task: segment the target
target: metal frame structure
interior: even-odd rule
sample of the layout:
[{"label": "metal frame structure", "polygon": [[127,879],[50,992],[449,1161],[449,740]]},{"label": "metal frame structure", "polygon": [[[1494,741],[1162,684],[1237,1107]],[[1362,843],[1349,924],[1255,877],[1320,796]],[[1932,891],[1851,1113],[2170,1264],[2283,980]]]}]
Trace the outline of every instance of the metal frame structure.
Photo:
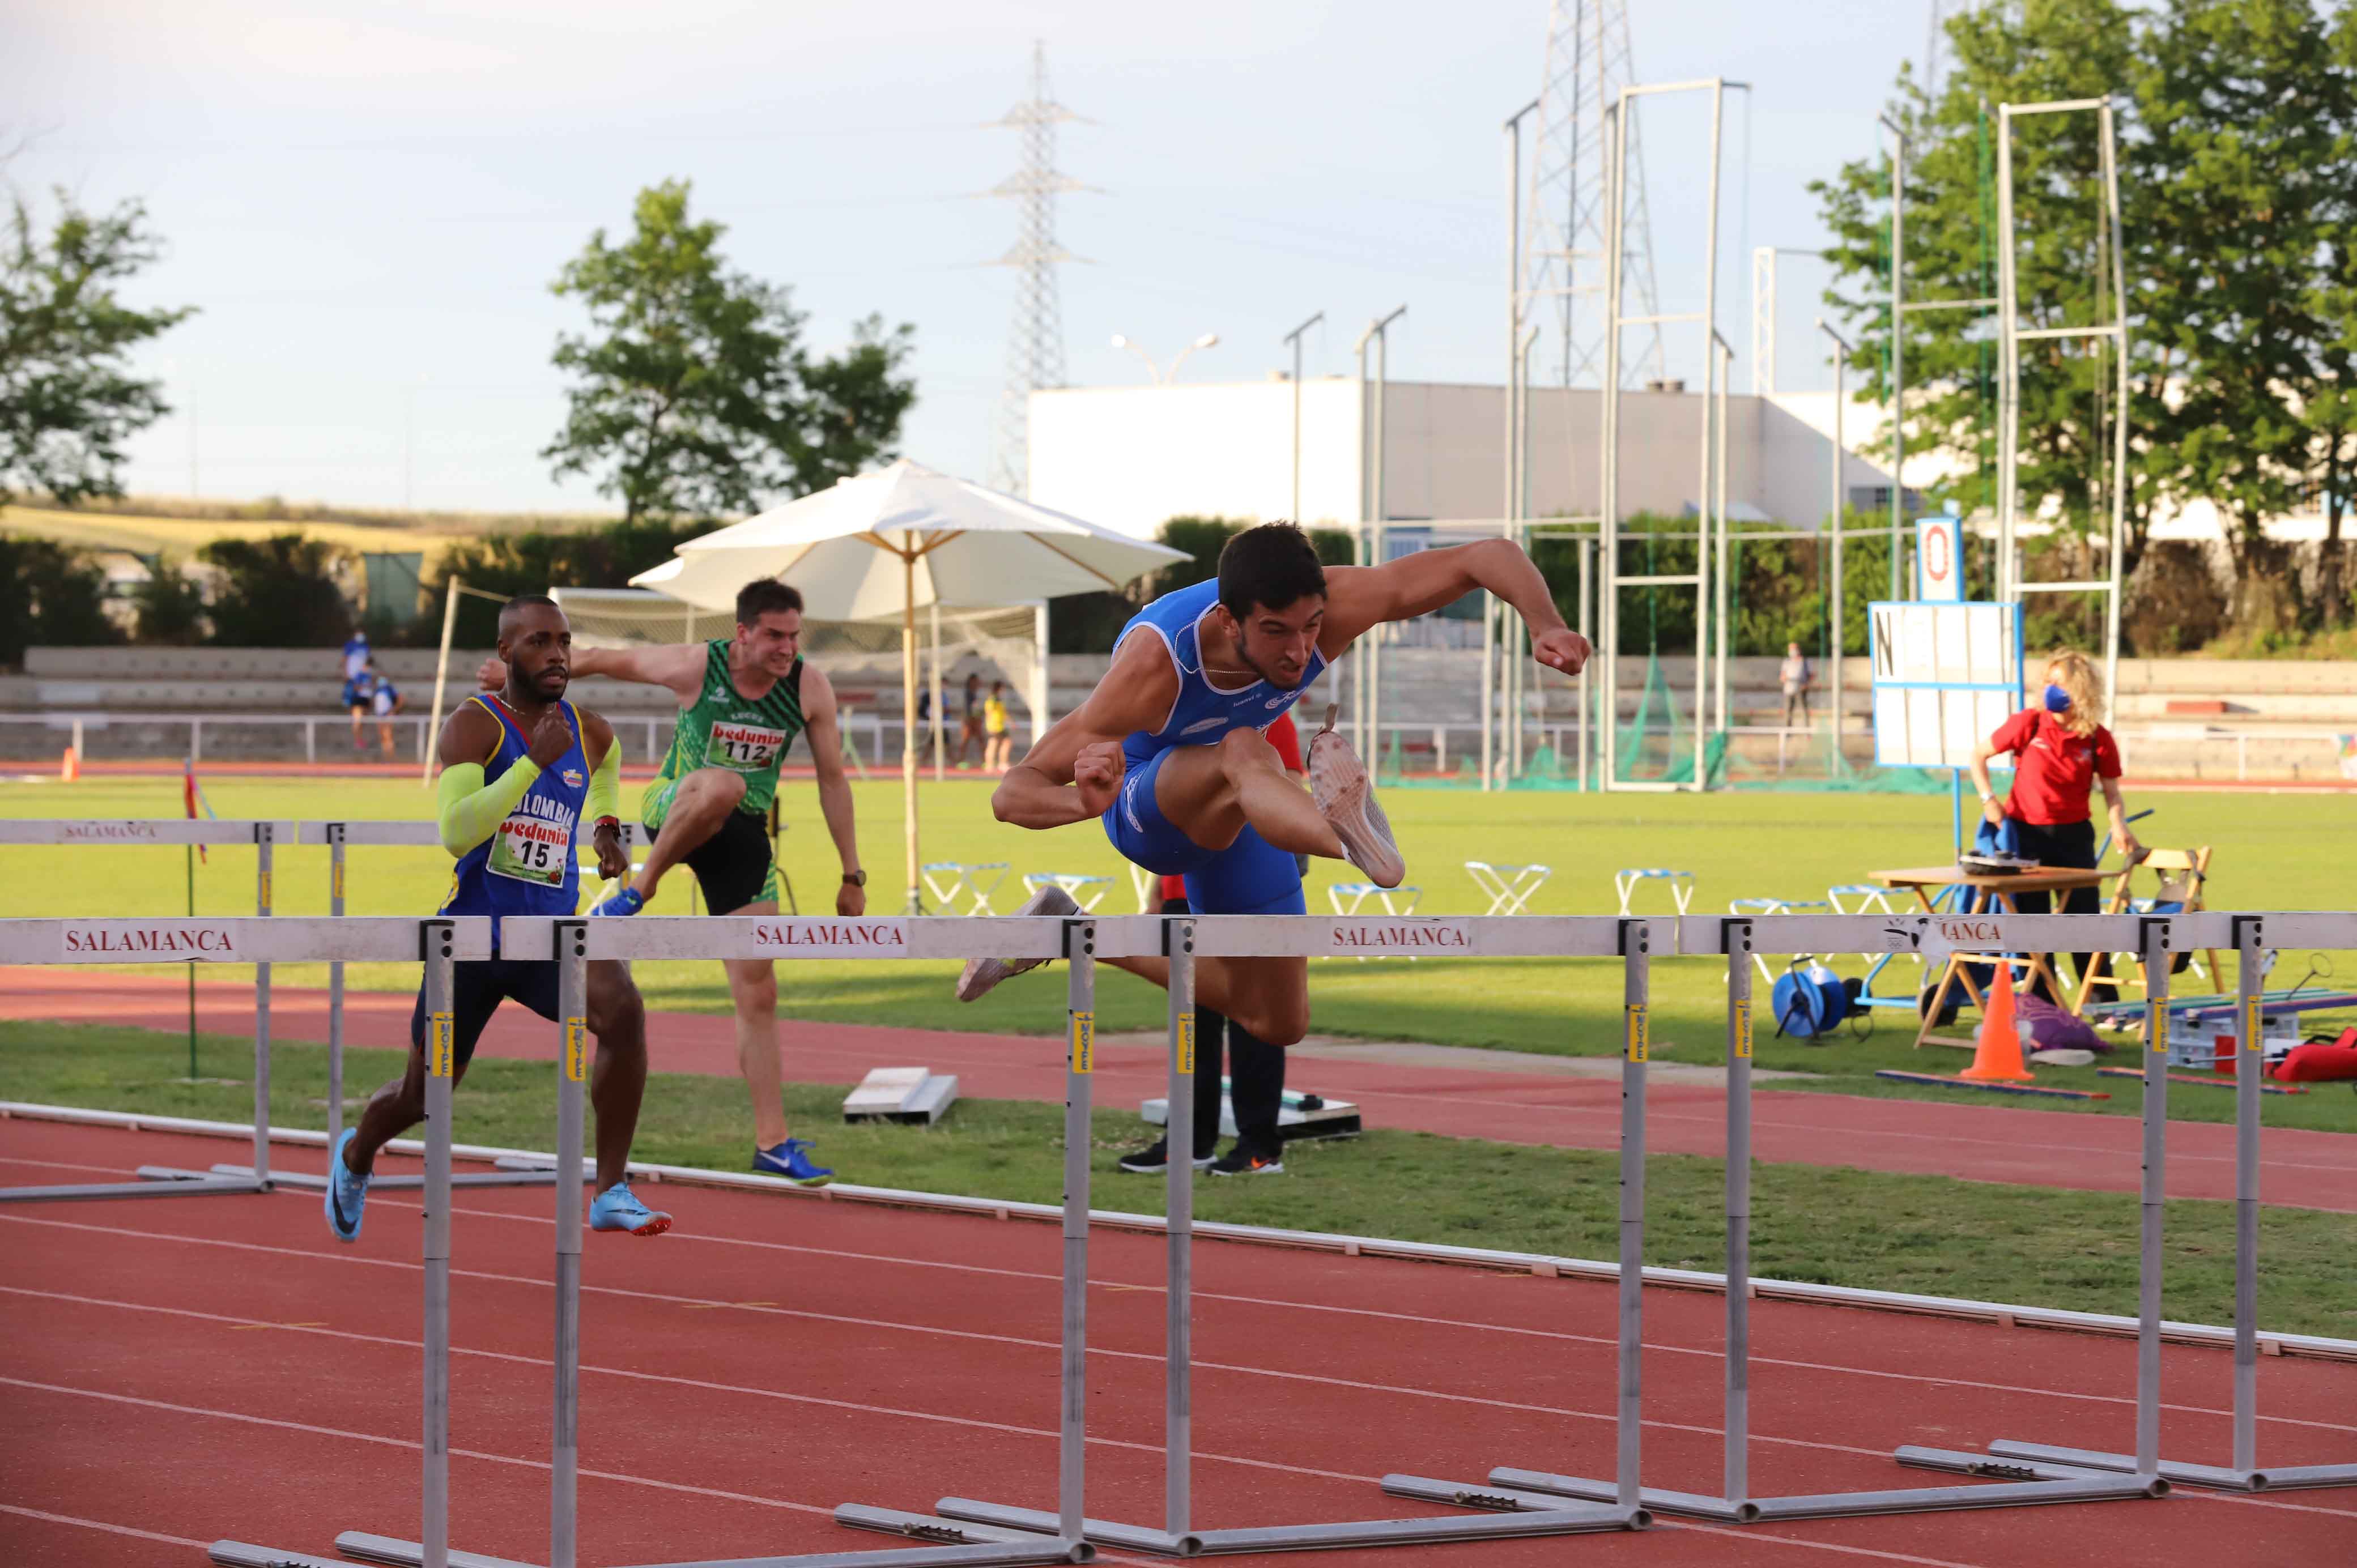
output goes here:
[{"label": "metal frame structure", "polygon": [[[1760,1498],[1751,1496],[1749,1480],[1752,969],[1754,951],[1943,949],[1955,939],[1975,950],[2072,948],[2079,940],[2121,941],[2142,934],[2141,949],[2166,969],[2169,918],[2048,916],[1954,921],[1937,917],[1824,916],[1686,917],[1687,950],[1718,950],[1727,956],[1726,1064],[1727,1068],[1724,1457],[1721,1490],[1716,1495],[1645,1487],[1641,1501],[1659,1512],[1743,1524],[1814,1518],[1910,1513],[2167,1496],[2169,1485],[2147,1463],[2125,1475],[2050,1459],[2019,1459],[1908,1445],[1893,1455],[1902,1465],[1994,1478],[2000,1484],[1889,1489]],[[2145,1176],[2136,1416],[2140,1453],[2147,1429],[2157,1440],[2159,1403],[2160,1183],[2166,1135],[2166,1051],[2148,1052],[2146,1070]],[[1488,1477],[1500,1493],[1545,1504],[1555,1499],[1618,1498],[1620,1482],[1500,1466]],[[1534,1507],[1524,1499],[1491,1507]]]},{"label": "metal frame structure", "polygon": [[[2229,917],[2236,960],[2236,1236],[2232,1455],[2226,1466],[2160,1459],[2157,1427],[2148,1444],[2141,1423],[2134,1455],[2008,1440],[1992,1442],[1988,1452],[2003,1459],[2080,1466],[2100,1470],[2157,1474],[2170,1483],[2241,1492],[2357,1487],[2357,1463],[2261,1468],[2256,1444],[2258,1339],[2257,1305],[2260,1169],[2264,951],[2272,935],[2277,946],[2334,946],[2353,939],[2347,917],[2237,914]],[[2146,973],[2155,977],[2164,1003],[2147,1021],[2147,1078],[2168,1065],[2164,1014],[2169,962],[2155,963],[2147,951]],[[2147,1174],[2146,1207],[2156,1205]],[[2319,929],[2328,919],[2341,922],[2339,929]]]},{"label": "metal frame structure", "polygon": [[[1390,1546],[1644,1529],[1652,1517],[1635,1499],[1641,1395],[1640,1381],[1645,1004],[1649,972],[1647,921],[1587,917],[1335,918],[1274,917],[1127,918],[1125,934],[1100,929],[1131,951],[1161,952],[1169,960],[1168,1146],[1175,1152],[1191,1148],[1194,1056],[1193,965],[1198,957],[1369,956],[1370,942],[1382,950],[1415,952],[1429,941],[1432,950],[1493,956],[1621,956],[1630,980],[1630,1044],[1624,1058],[1624,1140],[1621,1157],[1622,1234],[1619,1416],[1621,1487],[1602,1505],[1524,1498],[1525,1508],[1499,1513],[1201,1530],[1193,1524],[1191,1496],[1191,1285],[1193,1165],[1182,1154],[1167,1163],[1167,1308],[1165,1372],[1165,1508],[1159,1527],[1088,1518],[1082,1525],[1084,1539],[1103,1545],[1180,1558],[1229,1553]],[[937,1514],[997,1527],[1038,1530],[1056,1530],[1059,1517],[1043,1510],[968,1498],[942,1498]],[[1388,1495],[1492,1509],[1486,1487],[1394,1474],[1382,1482]]]},{"label": "metal frame structure", "polygon": [[[1600,446],[1603,470],[1600,517],[1599,660],[1602,665],[1602,787],[1608,790],[1658,791],[1707,789],[1706,744],[1714,605],[1714,547],[1724,564],[1724,523],[1714,518],[1714,495],[1723,466],[1717,427],[1725,424],[1720,411],[1706,407],[1698,457],[1697,551],[1695,572],[1688,574],[1623,575],[1620,569],[1619,445],[1621,338],[1626,328],[1692,323],[1703,326],[1706,387],[1717,387],[1721,352],[1732,355],[1719,328],[1717,307],[1718,232],[1725,97],[1728,90],[1748,91],[1748,84],[1713,78],[1690,81],[1628,86],[1608,109],[1607,317]],[[1624,313],[1625,270],[1621,239],[1628,200],[1629,146],[1634,138],[1631,118],[1637,98],[1695,91],[1707,92],[1711,101],[1706,228],[1705,300],[1701,311]],[[1691,587],[1696,594],[1693,779],[1684,785],[1666,780],[1626,780],[1619,778],[1618,736],[1620,596],[1625,587]]]},{"label": "metal frame structure", "polygon": [[[281,840],[291,840],[290,824],[274,822],[156,819],[100,820],[18,819],[0,822],[0,845],[187,846],[251,844],[256,849],[256,918],[272,915],[274,847]],[[253,1165],[244,1174],[183,1174],[169,1180],[0,1187],[0,1202],[14,1202],[259,1193],[273,1188],[268,1146],[271,1052],[271,965],[266,956],[255,963]],[[244,962],[251,945],[234,954],[198,945],[199,935],[188,946],[142,954],[144,962],[184,954],[192,961]],[[176,925],[166,920],[113,920],[71,923],[119,930],[124,927],[161,928]],[[182,920],[175,928],[187,928],[191,935],[245,922]],[[94,961],[77,955],[50,960],[2,961]]]},{"label": "metal frame structure", "polygon": [[[1369,325],[1354,345],[1361,394],[1361,518],[1357,543],[1361,565],[1381,565],[1387,539],[1385,462],[1386,452],[1388,328],[1408,311],[1405,303]],[[1380,656],[1383,628],[1380,624],[1364,633],[1352,649],[1354,746],[1371,767],[1377,766],[1374,750],[1380,733]],[[1375,347],[1375,371],[1370,397],[1367,349],[1372,340]]]},{"label": "metal frame structure", "polygon": [[[2115,117],[2113,101],[2107,98],[1998,105],[1997,132],[2000,403],[1996,599],[2006,600],[2034,593],[2096,592],[2105,596],[2104,673],[2106,691],[2116,691],[2128,467],[2128,338]],[[2025,582],[2017,553],[2019,517],[2020,347],[2024,341],[2072,339],[2110,343],[2114,362],[2115,411],[2106,488],[2109,515],[2106,576],[2099,581]],[[2096,254],[2098,301],[2108,292],[2114,312],[2109,320],[2079,326],[2026,328],[2020,321],[2013,177],[2013,124],[2018,117],[2086,112],[2098,115],[2100,206]]]}]

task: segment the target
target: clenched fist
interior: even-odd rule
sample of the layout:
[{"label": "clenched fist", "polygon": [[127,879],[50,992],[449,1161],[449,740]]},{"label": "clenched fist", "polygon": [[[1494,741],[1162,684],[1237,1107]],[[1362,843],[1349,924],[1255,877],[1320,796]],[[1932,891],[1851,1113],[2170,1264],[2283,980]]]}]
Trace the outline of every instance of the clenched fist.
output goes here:
[{"label": "clenched fist", "polygon": [[495,655],[486,658],[479,667],[476,676],[479,689],[486,692],[496,693],[504,689],[508,673],[505,662]]},{"label": "clenched fist", "polygon": [[1578,674],[1590,657],[1592,649],[1587,639],[1568,628],[1557,628],[1534,636],[1533,655],[1539,663],[1569,674]]},{"label": "clenched fist", "polygon": [[1125,771],[1125,758],[1121,742],[1096,742],[1081,748],[1074,761],[1074,784],[1082,803],[1089,815],[1100,815],[1113,805]]},{"label": "clenched fist", "polygon": [[533,726],[530,736],[529,757],[544,772],[563,758],[573,745],[574,736],[562,703],[552,702],[543,708]]}]

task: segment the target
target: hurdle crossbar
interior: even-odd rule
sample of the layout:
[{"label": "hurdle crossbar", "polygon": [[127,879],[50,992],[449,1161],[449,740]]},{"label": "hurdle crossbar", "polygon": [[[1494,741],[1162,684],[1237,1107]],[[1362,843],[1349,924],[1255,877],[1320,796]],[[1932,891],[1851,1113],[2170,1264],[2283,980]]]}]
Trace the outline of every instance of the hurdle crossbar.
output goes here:
[{"label": "hurdle crossbar", "polygon": [[[1726,1066],[1727,1069],[1725,1365],[1722,1487],[1717,1494],[1644,1487],[1641,1500],[1661,1512],[1734,1524],[2165,1497],[2169,1484],[2146,1464],[2125,1475],[2046,1458],[2029,1460],[1908,1445],[1894,1455],[1900,1464],[1987,1478],[1996,1484],[1753,1498],[1749,1485],[1749,1272],[1753,954],[1757,950],[1849,950],[1857,940],[1848,929],[1878,937],[1884,950],[2057,950],[2077,939],[2095,951],[2140,937],[2148,960],[2169,950],[2169,918],[2124,916],[1858,917],[1795,915],[1690,918],[1687,951],[1717,950],[1727,956]],[[2166,1064],[2165,1047],[2148,1054],[2136,1419],[2140,1450],[2148,1431],[2157,1444],[2159,1373],[2160,1199],[2166,1105],[2153,1086]],[[1618,1496],[1615,1481],[1501,1466],[1488,1477],[1508,1507],[1526,1508],[1551,1498],[1596,1499]]]},{"label": "hurdle crossbar", "polygon": [[[1083,1518],[1079,1533],[1094,1543],[1180,1558],[1225,1553],[1393,1546],[1645,1529],[1652,1517],[1637,1498],[1643,1147],[1623,1148],[1619,1428],[1625,1488],[1600,1506],[1528,1497],[1511,1511],[1203,1530],[1193,1525],[1191,1489],[1191,1279],[1196,961],[1202,957],[1350,956],[1381,952],[1444,952],[1465,956],[1620,956],[1629,976],[1629,1045],[1624,1057],[1624,1100],[1641,1122],[1649,940],[1644,920],[1575,917],[1375,918],[1216,917],[1126,917],[1100,925],[1123,927],[1124,956],[1162,956],[1168,965],[1164,1512],[1158,1526]],[[1041,1509],[948,1496],[935,1502],[935,1514],[989,1526],[1071,1534],[1071,1520]],[[1492,1510],[1491,1488],[1395,1474],[1382,1480],[1387,1495]]]},{"label": "hurdle crossbar", "polygon": [[[256,915],[270,917],[273,905],[273,848],[277,842],[292,842],[294,824],[265,821],[167,819],[16,819],[0,821],[0,844],[35,845],[191,846],[251,844],[256,848]],[[268,961],[201,950],[203,938],[183,935],[199,945],[188,951],[158,950],[143,961],[255,962],[254,1102],[253,1174],[249,1176],[193,1176],[150,1184],[82,1184],[0,1188],[0,1202],[153,1196],[199,1196],[269,1190],[271,1178],[268,1165],[271,970]],[[126,961],[101,956],[92,955],[16,961],[30,962]],[[159,921],[66,923],[156,927],[171,923]],[[210,929],[222,922],[183,920]],[[137,940],[119,930],[109,940]]]}]

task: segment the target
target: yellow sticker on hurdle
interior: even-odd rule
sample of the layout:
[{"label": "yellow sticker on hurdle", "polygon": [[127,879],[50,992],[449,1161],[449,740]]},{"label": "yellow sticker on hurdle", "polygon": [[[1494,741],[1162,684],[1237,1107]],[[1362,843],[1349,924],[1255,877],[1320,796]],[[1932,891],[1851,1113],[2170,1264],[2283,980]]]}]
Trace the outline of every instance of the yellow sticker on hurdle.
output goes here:
[{"label": "yellow sticker on hurdle", "polygon": [[1183,1074],[1192,1074],[1195,1069],[1196,1046],[1196,1015],[1192,1009],[1179,1015],[1178,1041],[1178,1070]]},{"label": "yellow sticker on hurdle", "polygon": [[339,860],[331,865],[331,896],[338,900],[342,900],[345,897],[345,865]]},{"label": "yellow sticker on hurdle", "polygon": [[1743,998],[1734,1001],[1733,1007],[1734,1046],[1736,1057],[1748,1059],[1752,1056],[1753,1036],[1750,998]]},{"label": "yellow sticker on hurdle", "polygon": [[452,1077],[455,1071],[455,1032],[452,1013],[441,1012],[430,1015],[428,1021],[427,1062],[429,1075],[436,1077]]},{"label": "yellow sticker on hurdle", "polygon": [[1626,1059],[1634,1062],[1646,1062],[1649,1058],[1649,1033],[1648,1008],[1643,1003],[1626,1005]]},{"label": "yellow sticker on hurdle", "polygon": [[565,1039],[564,1044],[565,1077],[571,1081],[581,1082],[586,1079],[587,1057],[586,1022],[580,1017],[568,1017],[564,1022]]},{"label": "yellow sticker on hurdle", "polygon": [[2260,999],[2254,997],[2249,1003],[2245,1023],[2245,1049],[2253,1051],[2261,1051],[2263,1044],[2263,1005]]},{"label": "yellow sticker on hurdle", "polygon": [[1093,1070],[1093,1011],[1075,1011],[1071,1014],[1071,1071],[1085,1076]]},{"label": "yellow sticker on hurdle", "polygon": [[2167,1033],[2161,1010],[2147,1004],[2144,1028],[2147,1047],[2149,1052],[2161,1053],[2167,1050]]},{"label": "yellow sticker on hurdle", "polygon": [[267,870],[259,874],[258,889],[259,912],[264,915],[269,913],[273,905],[273,874]]}]

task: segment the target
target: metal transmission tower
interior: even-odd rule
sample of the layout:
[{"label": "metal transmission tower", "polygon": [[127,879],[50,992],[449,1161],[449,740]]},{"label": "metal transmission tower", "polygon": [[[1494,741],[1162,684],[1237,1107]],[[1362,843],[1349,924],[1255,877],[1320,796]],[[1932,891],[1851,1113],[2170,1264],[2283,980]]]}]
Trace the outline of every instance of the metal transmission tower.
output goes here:
[{"label": "metal transmission tower", "polygon": [[[1516,298],[1517,317],[1526,329],[1539,326],[1544,304],[1551,304],[1555,318],[1539,336],[1539,363],[1529,374],[1535,384],[1599,384],[1606,360],[1604,313],[1608,217],[1606,111],[1634,81],[1626,0],[1552,0],[1529,188],[1518,246],[1522,258]],[[1655,314],[1656,291],[1641,153],[1633,115],[1627,125],[1631,185],[1623,238],[1624,285],[1638,315]],[[1622,372],[1635,381],[1666,373],[1661,329],[1653,325],[1641,338],[1641,348],[1622,360]]]},{"label": "metal transmission tower", "polygon": [[1055,232],[1056,196],[1089,188],[1055,168],[1056,125],[1082,119],[1052,99],[1045,65],[1044,44],[1035,42],[1029,95],[990,127],[1017,129],[1021,134],[1022,166],[1017,173],[995,187],[989,194],[1018,201],[1018,232],[1016,243],[995,263],[1018,272],[1016,307],[1006,349],[1006,377],[993,432],[992,486],[1028,497],[1028,400],[1031,391],[1065,385],[1065,366],[1056,263],[1077,259],[1060,245]]}]

